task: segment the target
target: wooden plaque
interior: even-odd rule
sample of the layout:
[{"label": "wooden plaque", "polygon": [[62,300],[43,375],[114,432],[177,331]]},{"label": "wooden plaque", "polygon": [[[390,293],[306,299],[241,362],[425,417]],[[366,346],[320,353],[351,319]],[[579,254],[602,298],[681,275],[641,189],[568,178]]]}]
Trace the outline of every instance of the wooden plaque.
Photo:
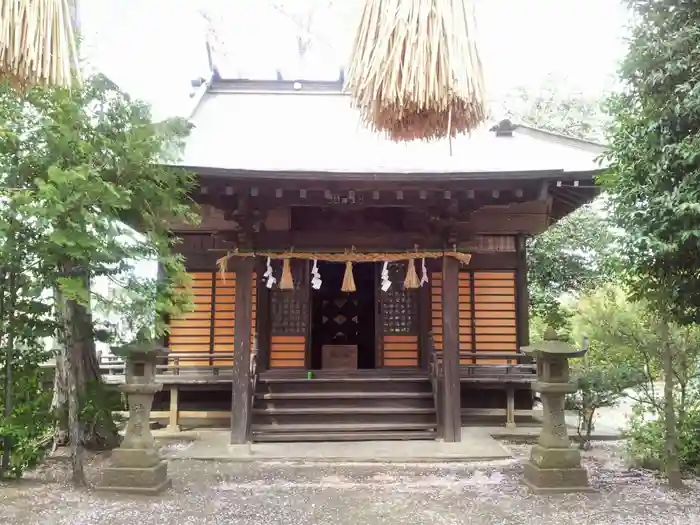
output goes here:
[{"label": "wooden plaque", "polygon": [[358,368],[358,349],[357,345],[323,345],[322,350],[322,369],[352,369],[354,370]]}]

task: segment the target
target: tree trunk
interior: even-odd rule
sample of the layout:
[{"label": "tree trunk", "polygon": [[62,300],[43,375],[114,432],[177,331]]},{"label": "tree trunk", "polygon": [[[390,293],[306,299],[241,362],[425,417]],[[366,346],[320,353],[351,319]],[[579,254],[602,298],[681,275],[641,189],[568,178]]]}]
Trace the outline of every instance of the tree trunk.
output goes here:
[{"label": "tree trunk", "polygon": [[[84,400],[87,386],[100,392],[105,386],[101,377],[94,340],[92,315],[89,308],[77,302],[66,298],[58,290],[56,294],[57,311],[60,319],[65,341],[62,355],[57,361],[54,389],[53,408],[60,413],[67,408],[70,414],[71,381],[75,381],[77,395],[79,400]],[[116,425],[107,410],[101,410],[99,418],[93,421],[80,421],[79,430],[79,440],[81,445],[92,450],[106,450],[116,448],[119,444],[120,438]],[[86,289],[90,290],[89,277],[84,277]],[[73,436],[71,435],[67,436],[73,444]],[[57,436],[62,437],[60,428]],[[71,367],[60,365],[67,365],[70,360]]]},{"label": "tree trunk", "polygon": [[69,350],[66,354],[64,365],[66,383],[68,387],[67,397],[68,403],[68,432],[71,451],[72,465],[72,481],[77,486],[86,486],[87,483],[84,472],[84,449],[81,439],[80,410],[76,369],[78,369],[79,356],[76,356],[74,351]]},{"label": "tree trunk", "polygon": [[80,372],[81,364],[81,357],[74,338],[75,334],[73,327],[72,309],[67,307],[68,303],[61,292],[57,291],[56,295],[57,303],[57,312],[60,316],[63,348],[62,355],[57,360],[56,374],[58,378],[60,367],[61,377],[55,380],[55,385],[62,385],[66,390],[54,394],[54,400],[63,399],[67,400],[67,420],[68,440],[70,444],[72,463],[72,481],[77,486],[86,486],[86,480],[83,465],[84,449],[81,441],[80,408],[79,382],[82,376]]},{"label": "tree trunk", "polygon": [[578,434],[580,439],[579,448],[586,451],[591,449],[591,438],[594,426],[595,407],[592,408],[584,405],[581,410],[579,417]]},{"label": "tree trunk", "polygon": [[662,319],[660,327],[660,338],[662,342],[664,381],[664,412],[666,456],[665,469],[669,484],[672,489],[681,489],[683,485],[680,468],[679,453],[679,441],[674,399],[674,380],[675,376],[673,366],[673,348],[670,341],[668,320]]}]

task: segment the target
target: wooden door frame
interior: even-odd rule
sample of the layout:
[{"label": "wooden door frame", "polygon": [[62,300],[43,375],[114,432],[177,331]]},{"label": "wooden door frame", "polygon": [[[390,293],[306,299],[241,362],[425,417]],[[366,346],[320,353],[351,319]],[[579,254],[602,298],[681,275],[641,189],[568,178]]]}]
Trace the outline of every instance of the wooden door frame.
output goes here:
[{"label": "wooden door frame", "polygon": [[381,263],[377,262],[374,262],[374,285],[375,289],[374,296],[374,326],[375,338],[374,353],[375,369],[379,369],[382,368],[383,362],[383,332],[382,328],[383,324],[381,302],[381,290],[380,286],[381,280]]},{"label": "wooden door frame", "polygon": [[261,371],[266,371],[270,369],[272,327],[270,311],[271,303],[271,295],[262,276],[265,270],[265,263],[263,259],[259,259],[255,266],[257,286],[256,323],[256,327],[258,347],[258,364]]}]

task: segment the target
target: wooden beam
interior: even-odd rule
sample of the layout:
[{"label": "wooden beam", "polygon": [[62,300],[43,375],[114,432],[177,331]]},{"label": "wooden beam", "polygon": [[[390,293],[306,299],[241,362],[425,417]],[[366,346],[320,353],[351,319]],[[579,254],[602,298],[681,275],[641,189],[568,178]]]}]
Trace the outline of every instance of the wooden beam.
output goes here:
[{"label": "wooden beam", "polygon": [[520,235],[516,237],[516,255],[517,259],[516,274],[516,314],[517,330],[516,335],[518,348],[529,345],[529,301],[527,271],[526,235]]},{"label": "wooden beam", "polygon": [[389,249],[404,250],[413,250],[417,244],[422,250],[433,249],[440,251],[445,248],[444,243],[438,235],[429,236],[421,232],[351,232],[347,231],[337,232],[286,232],[266,231],[257,237],[256,248],[260,250],[275,249],[286,250],[292,246],[296,249],[325,249],[329,251],[336,249],[346,249],[350,246],[354,246],[357,250],[370,249],[385,250]]},{"label": "wooden beam", "polygon": [[235,308],[233,369],[232,392],[231,435],[231,444],[245,444],[248,440],[248,419],[251,415],[250,368],[252,301],[252,278],[254,266],[254,257],[236,258],[236,285]]},{"label": "wooden beam", "polygon": [[443,342],[443,356],[444,378],[443,405],[444,438],[445,442],[461,442],[461,435],[460,364],[458,332],[459,328],[458,313],[459,305],[458,284],[459,262],[451,257],[443,257],[442,272]]},{"label": "wooden beam", "polygon": [[440,189],[412,188],[402,185],[385,188],[361,189],[357,188],[315,189],[311,187],[290,188],[279,185],[274,187],[256,186],[247,186],[233,187],[229,185],[209,185],[206,193],[199,192],[193,196],[198,203],[228,210],[236,209],[239,200],[245,196],[263,202],[274,201],[275,206],[329,206],[343,209],[388,206],[410,207],[445,206],[445,202],[454,200],[471,201],[470,205],[478,207],[482,205],[495,204],[503,205],[527,199],[539,199],[541,189],[539,185],[524,185],[500,184],[478,187],[472,184],[468,188]]}]

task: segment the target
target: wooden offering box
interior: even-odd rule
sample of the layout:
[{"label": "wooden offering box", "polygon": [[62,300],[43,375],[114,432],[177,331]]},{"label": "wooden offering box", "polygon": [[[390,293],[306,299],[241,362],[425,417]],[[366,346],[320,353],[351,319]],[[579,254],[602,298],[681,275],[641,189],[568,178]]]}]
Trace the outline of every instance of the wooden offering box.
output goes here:
[{"label": "wooden offering box", "polygon": [[357,369],[358,357],[358,349],[357,345],[323,345],[322,350],[322,369]]}]

